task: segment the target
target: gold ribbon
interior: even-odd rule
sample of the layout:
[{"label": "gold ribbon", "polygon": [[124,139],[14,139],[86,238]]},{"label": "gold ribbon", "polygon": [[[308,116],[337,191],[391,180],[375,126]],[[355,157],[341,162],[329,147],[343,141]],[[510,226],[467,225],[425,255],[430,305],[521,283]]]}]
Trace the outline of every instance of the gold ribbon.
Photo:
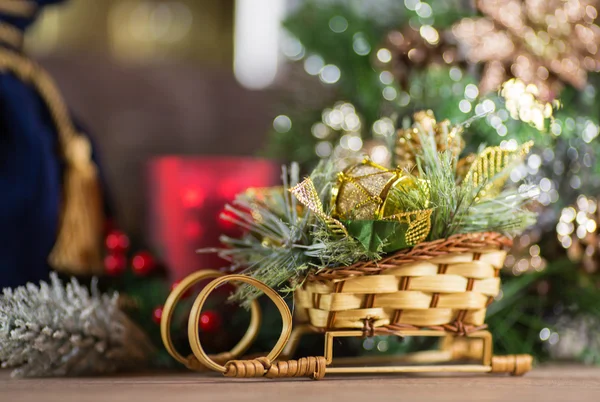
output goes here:
[{"label": "gold ribbon", "polygon": [[310,178],[306,178],[306,179],[289,190],[298,200],[301,203],[317,216],[324,221],[331,232],[335,235],[345,237],[349,235],[344,225],[338,220],[331,217],[324,212],[322,203],[313,182]]}]

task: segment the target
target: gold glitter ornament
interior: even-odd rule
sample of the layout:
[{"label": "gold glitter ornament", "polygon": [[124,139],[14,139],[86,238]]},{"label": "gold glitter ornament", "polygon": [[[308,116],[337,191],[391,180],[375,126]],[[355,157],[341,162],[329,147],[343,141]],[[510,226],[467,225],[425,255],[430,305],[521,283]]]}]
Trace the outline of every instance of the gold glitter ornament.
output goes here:
[{"label": "gold glitter ornament", "polygon": [[301,203],[318,217],[324,221],[331,233],[337,236],[344,237],[348,236],[348,232],[342,223],[328,215],[324,211],[321,200],[315,186],[311,178],[307,178],[289,190],[298,200]]},{"label": "gold glitter ornament", "polygon": [[410,188],[419,185],[423,187],[424,183],[416,183],[413,178],[403,175],[399,169],[391,170],[375,163],[368,158],[361,162],[350,166],[338,174],[338,180],[332,191],[332,208],[334,216],[344,220],[356,220],[393,219],[402,212],[388,207],[386,203],[388,193],[393,187]]},{"label": "gold glitter ornament", "polygon": [[406,245],[415,245],[425,240],[431,229],[431,219],[430,219],[433,209],[428,209],[426,210],[414,211],[401,213],[386,219],[392,219],[397,220],[401,223],[404,223],[408,225],[408,230],[404,233]]},{"label": "gold glitter ornament", "polygon": [[399,171],[390,170],[373,162],[366,158],[360,163],[352,165],[347,168],[338,174],[338,180],[332,191],[332,203],[334,215],[345,220],[369,220],[376,219],[380,214],[387,193],[393,184],[402,179]]},{"label": "gold glitter ornament", "polygon": [[416,164],[416,155],[420,150],[421,146],[420,135],[433,135],[435,140],[438,152],[442,152],[448,150],[456,157],[461,153],[465,144],[462,138],[463,126],[453,125],[447,119],[438,123],[432,111],[428,110],[414,113],[414,122],[411,128],[398,130],[395,148],[395,153],[396,163],[400,169],[412,170]]}]

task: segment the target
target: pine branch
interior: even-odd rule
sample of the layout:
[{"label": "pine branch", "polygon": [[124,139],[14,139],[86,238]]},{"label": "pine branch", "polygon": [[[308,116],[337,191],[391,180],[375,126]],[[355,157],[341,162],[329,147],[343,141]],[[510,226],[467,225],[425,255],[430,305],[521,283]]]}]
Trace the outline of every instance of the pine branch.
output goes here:
[{"label": "pine branch", "polygon": [[90,291],[79,284],[75,278],[65,286],[54,272],[50,275],[50,283],[41,282],[39,286],[30,283],[25,286],[14,289],[5,289],[0,297],[0,359],[3,367],[14,367],[13,376],[20,377],[70,376],[109,373],[135,367],[146,361],[154,349],[146,336],[118,307],[118,294],[101,294],[94,279]]},{"label": "pine branch", "polygon": [[311,265],[318,269],[328,267],[343,267],[351,265],[359,261],[369,260],[374,261],[381,259],[383,253],[381,249],[376,252],[369,252],[361,243],[351,236],[340,238],[332,238],[327,228],[323,223],[319,222],[313,229],[313,243],[306,247],[305,254],[315,260]]},{"label": "pine branch", "polygon": [[535,198],[539,192],[537,186],[524,186],[523,190],[507,190],[492,199],[485,199],[471,206],[457,229],[457,233],[464,233],[486,231],[496,231],[510,236],[514,236],[521,233],[536,222],[537,216],[535,212],[531,211],[526,208],[533,198]]},{"label": "pine branch", "polygon": [[453,232],[460,218],[473,201],[468,195],[472,193],[471,189],[456,185],[455,173],[457,159],[449,152],[438,152],[433,134],[420,131],[420,138],[422,146],[421,152],[417,156],[417,165],[420,177],[425,178],[429,181],[431,203],[434,209],[431,218],[431,230],[428,239],[433,240],[450,236]]},{"label": "pine branch", "polygon": [[[422,148],[417,155],[417,164],[420,177],[428,180],[431,202],[434,209],[431,218],[431,230],[428,239],[433,240],[448,237],[456,233],[467,233],[485,231],[497,231],[512,236],[519,234],[536,222],[537,214],[527,209],[527,205],[537,196],[538,190],[536,186],[525,186],[522,191],[510,190],[482,197],[489,183],[497,183],[499,178],[506,177],[519,160],[504,165],[493,177],[476,184],[471,180],[457,181],[456,172],[458,157],[447,151],[439,153],[432,134],[420,129],[419,135]],[[396,197],[411,202],[409,193],[399,193]]]}]

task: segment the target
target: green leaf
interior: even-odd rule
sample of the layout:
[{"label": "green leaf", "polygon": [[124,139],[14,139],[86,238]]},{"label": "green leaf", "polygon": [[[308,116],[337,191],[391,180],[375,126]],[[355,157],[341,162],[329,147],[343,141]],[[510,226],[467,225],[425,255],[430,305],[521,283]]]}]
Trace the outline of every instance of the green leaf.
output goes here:
[{"label": "green leaf", "polygon": [[356,239],[363,245],[365,249],[371,252],[393,252],[410,246],[406,243],[405,234],[408,229],[408,224],[395,221],[371,220],[356,220],[354,221],[346,221],[344,223],[350,235]]}]

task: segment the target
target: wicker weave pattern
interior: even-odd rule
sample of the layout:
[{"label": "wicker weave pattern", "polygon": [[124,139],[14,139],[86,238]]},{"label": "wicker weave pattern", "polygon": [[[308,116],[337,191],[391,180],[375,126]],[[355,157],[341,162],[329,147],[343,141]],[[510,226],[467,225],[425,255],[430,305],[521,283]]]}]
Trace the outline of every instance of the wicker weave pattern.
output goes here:
[{"label": "wicker weave pattern", "polygon": [[419,244],[414,248],[396,253],[376,263],[370,262],[358,264],[345,268],[324,270],[311,277],[302,288],[296,291],[296,315],[303,321],[307,321],[315,327],[323,329],[342,329],[359,328],[371,330],[387,326],[398,327],[441,327],[458,332],[462,332],[481,327],[484,323],[486,308],[500,290],[499,271],[503,265],[507,253],[502,249],[510,244],[511,240],[496,233],[456,235],[443,240]]}]

